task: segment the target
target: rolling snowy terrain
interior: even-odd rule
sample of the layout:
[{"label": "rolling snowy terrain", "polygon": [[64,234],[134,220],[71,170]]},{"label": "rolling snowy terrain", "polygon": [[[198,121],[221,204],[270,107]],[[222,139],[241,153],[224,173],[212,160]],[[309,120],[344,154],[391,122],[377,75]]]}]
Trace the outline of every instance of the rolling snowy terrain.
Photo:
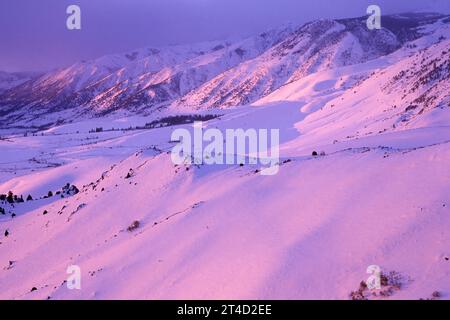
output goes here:
[{"label": "rolling snowy terrain", "polygon": [[[407,14],[386,17],[383,30],[367,31],[364,18],[315,21],[302,26],[287,26],[243,40],[140,50],[131,53],[109,56],[30,78],[0,74],[0,194],[14,193],[0,204],[0,290],[0,299],[450,299],[450,17],[433,14]],[[280,167],[277,175],[262,176],[258,165],[175,165],[171,159],[171,134],[175,128],[192,128],[192,124],[169,123],[174,115],[205,117],[204,128],[280,129]],[[369,265],[379,265],[383,273],[382,289],[373,291],[359,287]],[[71,265],[79,265],[82,271],[81,290],[68,290],[66,269]]]}]

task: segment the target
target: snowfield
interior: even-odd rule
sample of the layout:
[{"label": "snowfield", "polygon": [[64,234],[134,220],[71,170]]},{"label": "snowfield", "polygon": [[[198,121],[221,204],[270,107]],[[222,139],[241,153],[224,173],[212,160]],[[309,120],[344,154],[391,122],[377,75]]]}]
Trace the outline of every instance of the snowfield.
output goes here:
[{"label": "snowfield", "polygon": [[[376,52],[369,60],[354,52],[361,59],[350,65],[338,62],[328,68],[318,67],[308,74],[299,69],[252,103],[230,107],[226,103],[241,100],[225,99],[227,108],[202,108],[194,110],[176,104],[152,114],[116,114],[55,125],[46,129],[4,128],[0,131],[0,194],[23,195],[24,202],[0,203],[6,214],[0,214],[0,299],[350,299],[360,293],[367,299],[450,299],[450,293],[450,65],[450,32],[447,23],[438,22],[424,36],[409,42],[398,50],[381,56]],[[172,114],[218,115],[203,124],[205,128],[280,129],[280,167],[277,175],[262,176],[257,165],[173,165],[170,152],[176,142],[170,141],[172,131],[179,127],[193,128],[191,123],[149,128],[145,124]],[[371,275],[365,272],[370,265],[379,265],[383,273],[382,290],[370,291],[359,286]],[[246,76],[251,64],[262,63],[266,56],[261,55],[255,60],[245,61],[212,79],[213,84],[222,81],[236,85],[231,71],[241,67]],[[78,265],[82,271],[81,290],[69,290],[66,285],[69,265]],[[186,101],[199,101],[213,89],[209,82],[187,96]],[[61,190],[68,183],[80,189],[77,193]],[[170,64],[174,57],[167,54],[161,64]],[[353,39],[344,37],[344,44]],[[265,48],[268,42],[257,43]]]}]

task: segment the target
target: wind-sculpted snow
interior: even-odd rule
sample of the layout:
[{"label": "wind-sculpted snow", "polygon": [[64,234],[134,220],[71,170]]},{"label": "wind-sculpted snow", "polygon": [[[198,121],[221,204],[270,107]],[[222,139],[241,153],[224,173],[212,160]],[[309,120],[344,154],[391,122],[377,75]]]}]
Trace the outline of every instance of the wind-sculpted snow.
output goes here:
[{"label": "wind-sculpted snow", "polygon": [[219,41],[188,46],[167,47],[158,49],[152,48],[139,50],[121,55],[107,56],[93,61],[81,62],[68,68],[51,72],[34,81],[30,81],[3,93],[0,97],[0,111],[4,116],[3,123],[29,122],[39,116],[40,122],[50,113],[55,117],[64,120],[73,119],[72,112],[83,117],[102,115],[118,110],[139,111],[154,111],[158,106],[166,104],[184,95],[215,76],[247,60],[257,56],[281,40],[289,33],[289,29],[283,28],[240,41],[235,42]]},{"label": "wind-sculpted snow", "polygon": [[221,108],[251,103],[273,92],[282,86],[317,72],[343,66],[358,64],[384,56],[397,50],[407,43],[428,34],[449,21],[445,16],[428,14],[416,15],[384,16],[386,23],[384,29],[371,31],[366,28],[364,18],[337,20],[319,20],[297,27],[287,26],[239,41],[219,41],[194,45],[142,49],[122,54],[107,56],[91,61],[81,62],[67,68],[50,72],[38,78],[23,83],[19,82],[17,86],[3,85],[4,89],[9,89],[0,94],[0,115],[3,125],[41,126],[106,115],[114,112],[141,113],[149,114],[170,106],[187,110]]},{"label": "wind-sculpted snow", "polygon": [[[449,99],[450,49],[450,29],[445,17],[430,14],[391,16],[375,41],[359,25],[362,19],[317,21],[298,28],[284,28],[239,42],[217,42],[188,47],[143,50],[82,63],[23,84],[2,94],[2,117],[13,124],[0,130],[0,299],[450,299],[450,194],[450,103]],[[265,176],[259,163],[208,164],[201,161],[173,163],[171,153],[179,142],[171,138],[175,129],[212,129],[223,133],[228,129],[279,129],[279,154],[276,174]],[[68,266],[81,268],[81,289],[68,289]],[[381,269],[381,290],[372,290],[364,284],[374,266]],[[36,101],[29,105],[26,96],[35,85]],[[246,159],[255,155],[248,150],[230,155]],[[21,98],[24,104],[15,108],[11,101]],[[62,96],[68,109],[57,103]]]},{"label": "wind-sculpted snow", "polygon": [[[206,125],[221,128],[240,126],[244,121],[250,126],[264,126],[262,119],[271,118],[284,125],[280,170],[276,176],[263,176],[256,173],[253,166],[174,165],[170,159],[169,127],[144,131],[54,134],[47,132],[44,136],[14,137],[10,149],[28,146],[30,152],[62,162],[60,167],[44,169],[37,167],[35,172],[17,162],[15,173],[2,172],[3,181],[0,190],[12,190],[17,194],[39,195],[41,190],[55,190],[68,181],[79,187],[80,193],[63,198],[56,197],[15,204],[15,218],[9,213],[0,217],[0,274],[1,298],[30,299],[157,299],[220,298],[224,299],[313,298],[346,299],[367,276],[365,268],[376,263],[387,273],[394,271],[407,279],[390,298],[399,299],[429,298],[436,290],[446,298],[450,291],[448,280],[449,238],[448,234],[450,201],[447,191],[449,187],[450,133],[448,128],[428,128],[404,131],[330,144],[308,144],[299,133],[290,133],[289,125],[301,118],[292,107],[282,105],[244,109]],[[66,270],[71,264],[81,268],[81,290],[68,290]],[[56,154],[45,145],[61,144]],[[319,156],[311,156],[311,150],[325,151]],[[322,138],[333,139],[324,131]],[[0,142],[2,149],[11,142]]]}]

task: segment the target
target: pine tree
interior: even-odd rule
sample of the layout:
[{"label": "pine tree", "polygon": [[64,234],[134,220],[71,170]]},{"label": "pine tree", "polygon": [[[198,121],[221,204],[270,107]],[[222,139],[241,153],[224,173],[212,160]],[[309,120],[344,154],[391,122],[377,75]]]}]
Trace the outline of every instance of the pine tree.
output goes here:
[{"label": "pine tree", "polygon": [[14,196],[12,192],[13,191],[9,191],[7,197],[6,196],[6,201],[9,203],[13,203],[14,201]]}]

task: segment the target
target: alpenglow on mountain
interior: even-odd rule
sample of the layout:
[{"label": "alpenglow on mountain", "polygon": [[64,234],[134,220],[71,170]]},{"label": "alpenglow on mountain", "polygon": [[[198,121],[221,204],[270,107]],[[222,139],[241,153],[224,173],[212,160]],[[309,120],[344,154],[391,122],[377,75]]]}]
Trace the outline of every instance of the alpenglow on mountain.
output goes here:
[{"label": "alpenglow on mountain", "polygon": [[450,22],[449,16],[424,13],[384,16],[382,30],[367,30],[365,17],[339,20],[317,20],[298,27],[288,26],[270,31],[238,41],[217,41],[186,46],[174,46],[158,48],[146,48],[122,54],[108,55],[95,60],[80,62],[68,67],[39,75],[14,75],[2,74],[0,81],[0,119],[3,126],[14,124],[18,126],[49,126],[78,119],[101,116],[117,112],[149,114],[157,110],[173,107],[186,110],[221,108],[253,103],[287,84],[319,71],[366,62],[392,53],[410,42],[428,34]]}]

